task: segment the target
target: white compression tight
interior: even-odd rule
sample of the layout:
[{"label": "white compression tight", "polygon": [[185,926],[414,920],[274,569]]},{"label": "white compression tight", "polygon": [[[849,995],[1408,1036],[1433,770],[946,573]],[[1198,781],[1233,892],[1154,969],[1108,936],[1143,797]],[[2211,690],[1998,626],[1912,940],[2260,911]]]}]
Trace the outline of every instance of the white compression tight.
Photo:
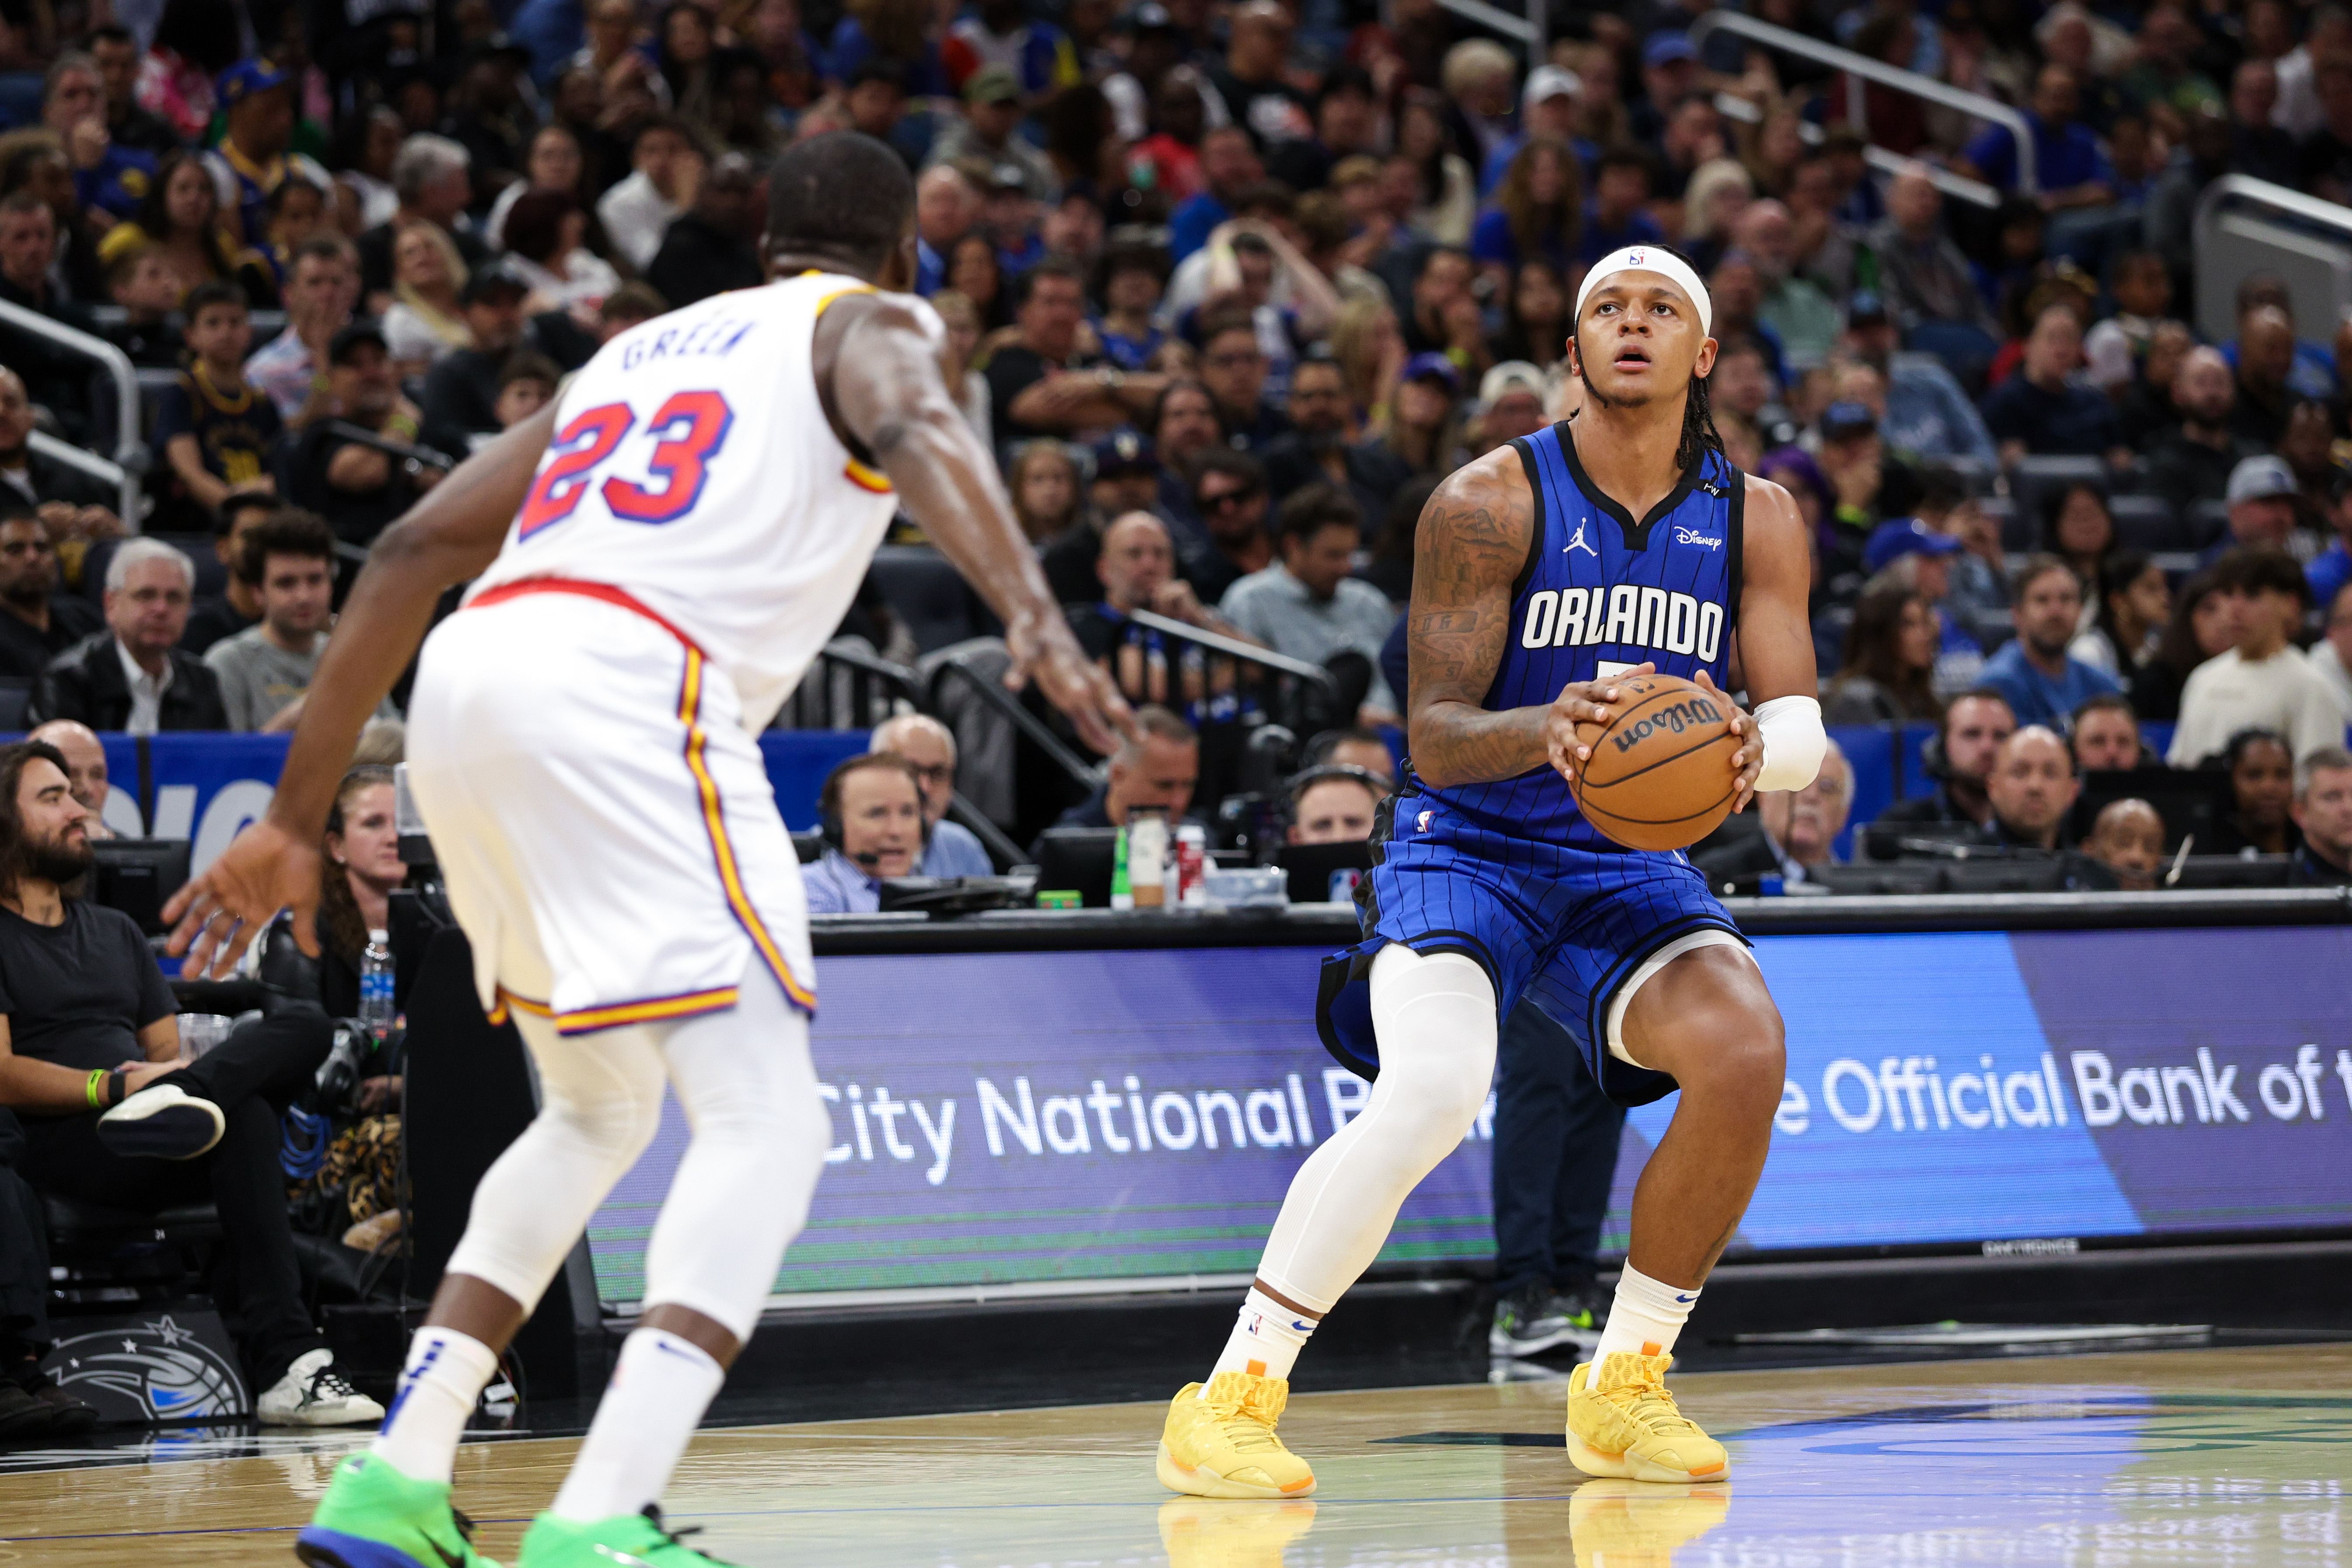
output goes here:
[{"label": "white compression tight", "polygon": [[1261,1261],[1257,1278],[1283,1297],[1318,1314],[1326,1312],[1369,1266],[1390,1233],[1405,1196],[1464,1139],[1486,1100],[1495,1065],[1498,1031],[1496,992],[1482,968],[1461,953],[1421,954],[1393,942],[1376,954],[1370,973],[1370,1004],[1381,1066],[1364,1110],[1310,1155],[1292,1182]]},{"label": "white compression tight", "polygon": [[597,1206],[643,1151],[658,1126],[665,1080],[675,1089],[692,1133],[646,1249],[646,1306],[677,1305],[709,1317],[740,1339],[750,1336],[787,1245],[803,1223],[831,1137],[809,1049],[808,1019],[789,1004],[772,974],[755,963],[734,1008],[676,1023],[633,1026],[565,1039],[546,1018],[517,1016],[538,1070],[542,1104],[539,1116],[490,1168],[477,1189],[466,1234],[448,1264],[449,1270],[483,1279],[528,1307],[535,1305]]}]

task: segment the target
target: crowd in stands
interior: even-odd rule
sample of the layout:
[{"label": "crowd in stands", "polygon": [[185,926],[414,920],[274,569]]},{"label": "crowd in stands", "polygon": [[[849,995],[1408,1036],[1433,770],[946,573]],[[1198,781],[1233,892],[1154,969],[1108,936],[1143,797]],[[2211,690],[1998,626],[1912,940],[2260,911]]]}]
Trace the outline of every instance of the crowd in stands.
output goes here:
[{"label": "crowd in stands", "polygon": [[[1696,22],[1692,0],[1552,8],[1543,47],[1511,46],[1429,0],[387,0],[302,7],[268,0],[53,0],[0,24],[0,303],[119,347],[142,382],[136,431],[88,358],[17,319],[0,319],[0,688],[40,730],[0,772],[0,997],[16,1049],[0,1061],[0,1163],[98,1201],[152,1205],[208,1183],[231,1234],[233,1316],[249,1377],[284,1420],[366,1420],[292,1297],[268,1116],[304,1108],[399,865],[383,773],[355,768],[327,840],[327,955],[306,971],[276,937],[271,1037],[221,1047],[202,1087],[226,1117],[211,1149],[165,1182],[99,1121],[178,1053],[172,1007],[126,921],[61,897],[108,796],[100,731],[283,730],[294,723],[354,568],[381,531],[485,440],[542,409],[604,342],[670,310],[761,281],[765,167],[793,139],[848,129],[886,141],[917,174],[916,284],[946,325],[942,369],[1082,641],[1139,707],[1139,728],[1087,788],[1023,766],[994,816],[1023,847],[1039,828],[1118,826],[1139,809],[1212,819],[1245,782],[1291,844],[1360,841],[1397,774],[1417,521],[1447,473],[1580,407],[1564,346],[1583,269],[1622,245],[1673,245],[1706,278],[1720,350],[1709,384],[1713,422],[1732,461],[1790,489],[1810,529],[1820,690],[1832,726],[1928,726],[1931,787],[1856,825],[1857,771],[1836,747],[1814,784],[1738,818],[1695,857],[1727,887],[1822,882],[1841,858],[2047,857],[2069,888],[2153,887],[2182,849],[2283,860],[2297,882],[2352,882],[2352,320],[2276,276],[2200,277],[2193,216],[2225,172],[2343,200],[2352,189],[2352,14],[2334,0],[1751,0],[1760,19],[2018,109],[2030,136]],[[814,908],[871,910],[887,877],[1003,868],[950,806],[1005,753],[960,763],[959,729],[904,712],[825,784]],[[23,1369],[43,1292],[0,1268],[0,1427],[68,1429],[88,1413]],[[900,663],[929,651],[873,583],[842,631]],[[131,499],[74,453],[151,455]],[[1273,721],[1295,742],[1251,777],[1244,742]],[[2214,788],[2193,836],[2177,816],[2183,774]],[[386,1103],[387,1069],[336,1101],[345,1115]],[[65,942],[88,995],[46,984]],[[362,1193],[321,1229],[382,1216]],[[2231,302],[2209,342],[2191,304]]]}]

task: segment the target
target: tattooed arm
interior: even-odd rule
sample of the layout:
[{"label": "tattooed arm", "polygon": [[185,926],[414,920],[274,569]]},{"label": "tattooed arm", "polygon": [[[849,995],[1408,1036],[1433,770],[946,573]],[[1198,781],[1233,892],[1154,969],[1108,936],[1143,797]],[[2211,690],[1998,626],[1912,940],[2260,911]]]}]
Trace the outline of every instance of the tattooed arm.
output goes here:
[{"label": "tattooed arm", "polygon": [[1438,788],[1512,778],[1549,763],[1568,780],[1591,751],[1574,738],[1577,722],[1604,722],[1618,690],[1607,682],[1571,683],[1549,705],[1495,711],[1482,706],[1508,642],[1514,584],[1528,561],[1536,524],[1532,497],[1516,451],[1506,445],[1454,474],[1433,493],[1418,527],[1409,639],[1409,750],[1415,775]]}]

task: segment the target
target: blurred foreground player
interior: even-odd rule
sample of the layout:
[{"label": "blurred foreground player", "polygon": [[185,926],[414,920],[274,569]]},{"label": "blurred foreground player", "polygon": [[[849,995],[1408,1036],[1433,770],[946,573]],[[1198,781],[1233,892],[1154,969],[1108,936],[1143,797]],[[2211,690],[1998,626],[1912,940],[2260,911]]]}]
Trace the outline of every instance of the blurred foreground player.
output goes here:
[{"label": "blurred foreground player", "polygon": [[1014,661],[1101,751],[1115,747],[1126,710],[1069,634],[994,474],[940,378],[940,323],[922,301],[896,292],[913,279],[912,183],[895,153],[857,134],[800,142],[772,173],[767,287],[725,294],[620,333],[580,373],[554,409],[505,432],[379,541],[316,678],[270,813],[173,901],[174,943],[218,967],[286,905],[309,949],[320,828],[359,727],[415,648],[441,591],[475,578],[466,604],[425,641],[409,714],[410,780],[472,949],[482,1005],[514,1012],[543,1088],[541,1113],[488,1173],[373,1451],[341,1466],[296,1552],[325,1568],[454,1568],[480,1563],[448,1500],[455,1450],[481,1386],[594,1209],[655,1131],[666,1079],[695,1131],[647,1247],[646,1306],[570,1476],[520,1547],[528,1568],[688,1568],[709,1562],[663,1530],[655,1503],[768,1294],[787,1242],[803,1223],[829,1138],[809,1051],[811,958],[802,882],[754,742],[846,609],[895,509],[905,506],[1004,619]]},{"label": "blurred foreground player", "polygon": [[1580,415],[1482,457],[1434,494],[1419,530],[1411,624],[1410,772],[1373,835],[1375,866],[1359,891],[1366,940],[1326,963],[1318,1021],[1334,1056],[1376,1081],[1364,1110],[1310,1155],[1293,1182],[1234,1331],[1205,1384],[1188,1385],[1170,1405],[1157,1471],[1171,1490],[1219,1497],[1304,1496],[1315,1478],[1274,1432],[1304,1341],[1377,1254],[1406,1194],[1459,1143],[1484,1101],[1495,1063],[1499,1019],[1528,997],[1561,1026],[1611,1099],[1639,1105],[1680,1089],[1680,1105],[1635,1188],[1630,1253],[1594,1356],[1570,1375],[1569,1454],[1586,1474],[1671,1483],[1726,1476],[1726,1451],[1678,1412],[1663,1382],[1680,1328],[1753,1194],[1783,1085],[1782,1022],[1734,923],[1682,854],[1627,851],[1580,817],[1570,787],[1591,752],[1575,726],[1608,721],[1619,675],[1657,669],[1720,687],[1735,646],[1758,712],[1727,721],[1740,741],[1725,784],[1741,807],[1756,790],[1796,790],[1812,780],[1825,750],[1806,610],[1810,555],[1798,510],[1783,489],[1732,468],[1708,418],[1705,379],[1716,353],[1706,288],[1679,257],[1633,247],[1593,266],[1579,297],[1568,353],[1586,392]]}]

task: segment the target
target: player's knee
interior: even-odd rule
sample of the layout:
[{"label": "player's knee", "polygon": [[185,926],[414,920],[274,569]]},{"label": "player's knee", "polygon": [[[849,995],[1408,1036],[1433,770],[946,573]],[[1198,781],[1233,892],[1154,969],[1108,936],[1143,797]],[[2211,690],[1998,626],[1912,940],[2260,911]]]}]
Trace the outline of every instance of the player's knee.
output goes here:
[{"label": "player's knee", "polygon": [[1381,1085],[1389,1089],[1385,1112],[1413,1122],[1448,1149],[1462,1137],[1483,1110],[1488,1089],[1488,1074],[1470,1070],[1475,1053],[1464,1052],[1461,1057],[1415,1062],[1411,1067],[1384,1069]]},{"label": "player's knee", "polygon": [[1754,1100],[1768,1107],[1777,1104],[1783,1089],[1786,1064],[1784,1032],[1780,1015],[1767,998],[1759,1007],[1748,998],[1727,998],[1696,1011],[1690,1018],[1690,1034],[1706,1045],[1678,1076],[1685,1089],[1698,1088],[1716,1096]]},{"label": "player's knee", "polygon": [[549,1131],[578,1145],[598,1152],[625,1170],[643,1152],[659,1125],[659,1096],[614,1094],[589,1097],[551,1098],[541,1112],[541,1120],[548,1125]]}]

